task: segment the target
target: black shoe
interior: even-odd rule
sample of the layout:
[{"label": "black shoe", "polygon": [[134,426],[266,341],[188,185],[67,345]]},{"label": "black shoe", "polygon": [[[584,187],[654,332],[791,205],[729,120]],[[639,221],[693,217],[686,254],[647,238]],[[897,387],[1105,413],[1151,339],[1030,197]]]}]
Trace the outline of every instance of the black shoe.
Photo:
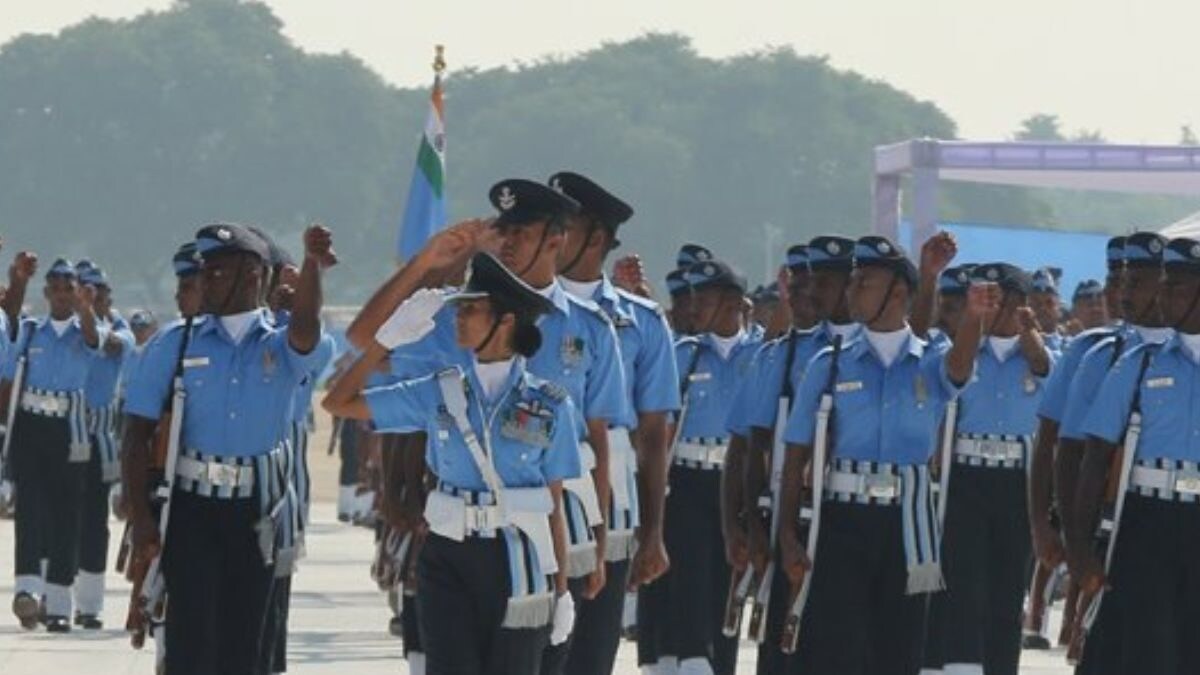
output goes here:
[{"label": "black shoe", "polygon": [[391,635],[395,637],[402,638],[404,633],[404,627],[402,618],[398,616],[390,618],[388,626],[388,630]]},{"label": "black shoe", "polygon": [[103,623],[97,615],[91,614],[76,613],[74,620],[75,625],[87,630],[99,630],[103,628]]},{"label": "black shoe", "polygon": [[71,626],[67,617],[59,616],[47,616],[45,621],[47,633],[69,633],[71,630]]},{"label": "black shoe", "polygon": [[1022,648],[1032,650],[1049,650],[1051,647],[1049,640],[1044,636],[1039,633],[1023,633],[1022,640]]},{"label": "black shoe", "polygon": [[19,592],[14,598],[12,605],[12,610],[15,616],[17,617],[22,628],[26,630],[32,630],[36,628],[39,622],[39,603],[29,592]]}]

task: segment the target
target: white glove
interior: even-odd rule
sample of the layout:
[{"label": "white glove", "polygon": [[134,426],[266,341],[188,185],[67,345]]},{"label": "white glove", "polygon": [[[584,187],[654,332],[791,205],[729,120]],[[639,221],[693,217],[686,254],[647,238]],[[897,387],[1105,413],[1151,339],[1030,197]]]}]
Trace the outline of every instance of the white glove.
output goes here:
[{"label": "white glove", "polygon": [[14,495],[13,484],[8,480],[0,481],[0,512],[7,512],[11,507]]},{"label": "white glove", "polygon": [[568,592],[557,597],[554,609],[552,628],[550,639],[551,646],[565,643],[572,632],[576,614],[572,595]]},{"label": "white glove", "polygon": [[432,330],[435,325],[433,318],[445,303],[445,297],[442,291],[435,289],[420,289],[401,304],[389,319],[382,324],[375,334],[375,341],[388,350],[418,341]]}]

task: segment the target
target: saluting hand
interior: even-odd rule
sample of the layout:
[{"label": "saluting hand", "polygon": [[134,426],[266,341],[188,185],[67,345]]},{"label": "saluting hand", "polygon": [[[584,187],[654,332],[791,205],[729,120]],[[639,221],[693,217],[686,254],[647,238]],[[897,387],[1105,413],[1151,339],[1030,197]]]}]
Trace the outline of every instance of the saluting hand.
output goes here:
[{"label": "saluting hand", "polygon": [[28,282],[32,277],[36,275],[38,259],[37,254],[29,251],[22,251],[17,254],[10,266],[9,273],[10,279],[16,282]]},{"label": "saluting hand", "polygon": [[75,308],[77,313],[89,313],[94,311],[94,306],[96,295],[96,288],[89,284],[82,284],[77,287],[75,295]]},{"label": "saluting hand", "polygon": [[649,297],[649,289],[646,279],[643,262],[636,253],[619,258],[613,265],[613,282],[617,287],[634,294],[644,297]]},{"label": "saluting hand", "polygon": [[1034,311],[1029,306],[1023,306],[1017,308],[1015,313],[1021,332],[1027,334],[1041,331]]},{"label": "saluting hand", "polygon": [[434,235],[426,244],[419,254],[420,259],[433,270],[444,272],[465,264],[479,249],[480,243],[487,241],[487,232],[490,228],[491,220],[475,218],[458,223]]},{"label": "saluting hand", "polygon": [[945,269],[957,254],[957,244],[952,234],[945,231],[940,231],[927,240],[922,246],[920,260],[920,269],[923,274],[935,276]]},{"label": "saluting hand", "polygon": [[310,225],[305,231],[303,237],[304,249],[306,258],[314,260],[322,270],[337,265],[338,260],[333,248],[332,232],[327,228],[318,224]]}]

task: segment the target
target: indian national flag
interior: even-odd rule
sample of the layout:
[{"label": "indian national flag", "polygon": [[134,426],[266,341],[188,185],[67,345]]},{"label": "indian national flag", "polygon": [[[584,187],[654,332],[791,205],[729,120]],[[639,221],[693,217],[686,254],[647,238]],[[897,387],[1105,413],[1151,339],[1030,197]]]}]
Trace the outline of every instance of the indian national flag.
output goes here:
[{"label": "indian national flag", "polygon": [[443,99],[440,73],[435,79],[431,95],[431,105],[418,151],[417,162],[412,178],[398,243],[398,253],[400,260],[407,260],[417,253],[428,239],[446,225],[446,214],[444,189],[445,169],[445,131],[443,117]]}]

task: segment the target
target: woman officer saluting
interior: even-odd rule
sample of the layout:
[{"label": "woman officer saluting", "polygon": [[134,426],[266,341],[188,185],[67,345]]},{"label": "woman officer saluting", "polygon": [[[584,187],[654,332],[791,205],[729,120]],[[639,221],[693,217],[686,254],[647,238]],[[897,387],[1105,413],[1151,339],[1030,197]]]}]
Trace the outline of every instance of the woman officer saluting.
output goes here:
[{"label": "woman officer saluting", "polygon": [[[427,464],[439,480],[424,512],[431,531],[418,560],[418,605],[428,673],[536,673],[547,639],[566,637],[575,618],[565,579],[565,524],[561,510],[561,482],[580,475],[574,406],[562,389],[525,371],[525,360],[538,350],[542,337],[534,321],[552,305],[487,253],[474,255],[470,277],[463,291],[447,296],[433,290],[418,291],[383,325],[364,355],[324,398],[324,407],[335,416],[372,421],[379,432],[428,432]],[[459,364],[429,376],[363,392],[365,380],[392,348],[418,340],[433,327],[432,315],[446,301],[457,303],[456,340],[464,352]]]}]

